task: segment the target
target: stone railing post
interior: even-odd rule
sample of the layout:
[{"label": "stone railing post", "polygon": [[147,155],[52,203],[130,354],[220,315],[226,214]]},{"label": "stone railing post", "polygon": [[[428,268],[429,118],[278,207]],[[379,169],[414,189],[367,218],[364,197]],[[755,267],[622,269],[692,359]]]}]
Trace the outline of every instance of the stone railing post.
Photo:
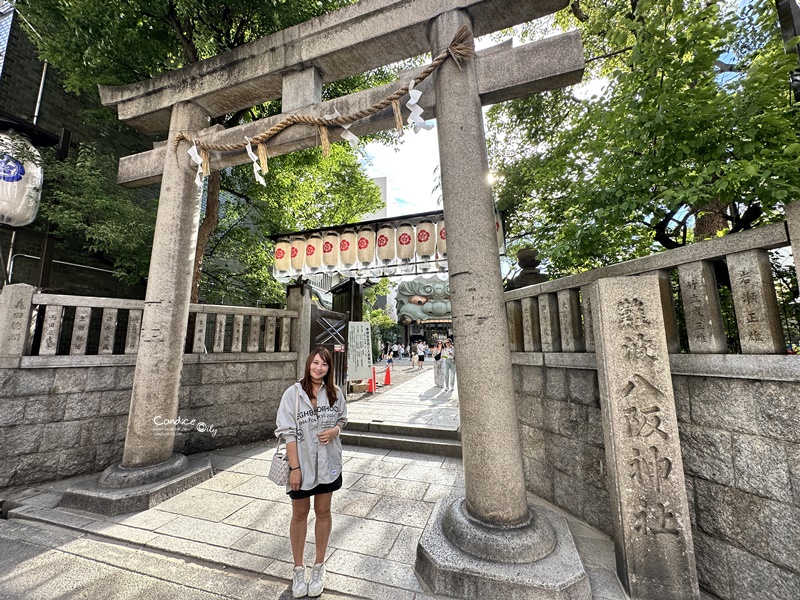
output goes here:
[{"label": "stone railing post", "polygon": [[17,359],[27,353],[33,296],[35,291],[35,287],[25,284],[13,284],[4,286],[0,292],[0,358],[11,359]]},{"label": "stone railing post", "polygon": [[287,309],[298,312],[298,317],[292,320],[290,342],[290,350],[297,353],[297,378],[300,379],[303,375],[307,358],[311,350],[311,313],[312,307],[311,288],[308,284],[289,286],[287,290]]}]

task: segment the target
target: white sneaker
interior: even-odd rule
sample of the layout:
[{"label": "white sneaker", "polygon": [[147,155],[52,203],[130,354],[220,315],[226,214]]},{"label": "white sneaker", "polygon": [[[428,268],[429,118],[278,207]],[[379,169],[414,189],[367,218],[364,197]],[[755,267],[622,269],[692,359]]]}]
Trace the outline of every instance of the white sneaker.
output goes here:
[{"label": "white sneaker", "polygon": [[294,598],[300,598],[305,597],[308,593],[308,586],[305,575],[305,567],[299,566],[294,568],[293,575],[292,594]]},{"label": "white sneaker", "polygon": [[317,597],[321,595],[324,589],[324,582],[326,571],[325,563],[314,564],[312,569],[310,581],[308,587],[308,597]]}]

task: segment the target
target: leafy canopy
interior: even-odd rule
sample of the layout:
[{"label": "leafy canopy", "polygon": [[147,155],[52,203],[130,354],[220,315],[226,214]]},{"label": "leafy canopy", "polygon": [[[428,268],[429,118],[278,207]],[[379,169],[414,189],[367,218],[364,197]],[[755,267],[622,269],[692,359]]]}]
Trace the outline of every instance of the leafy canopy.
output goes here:
[{"label": "leafy canopy", "polygon": [[[566,10],[555,17],[557,27],[581,27],[588,58],[586,81],[606,82],[605,90],[589,100],[576,97],[574,90],[560,90],[495,106],[489,112],[491,162],[501,182],[497,189],[498,204],[506,219],[506,231],[516,246],[530,244],[537,248],[552,274],[569,273],[643,255],[661,247],[672,248],[691,242],[703,219],[713,217],[712,235],[733,232],[779,217],[782,204],[800,193],[800,144],[798,138],[798,106],[791,106],[787,80],[796,58],[784,54],[773,3],[751,3],[734,11],[719,3],[684,2],[680,0],[587,0],[581,4],[583,22]],[[535,29],[526,32],[530,37],[540,33]]]},{"label": "leafy canopy", "polygon": [[52,150],[43,154],[43,170],[46,174],[40,213],[54,224],[62,237],[74,237],[83,241],[83,249],[97,255],[115,269],[117,277],[131,285],[139,284],[147,275],[155,221],[155,201],[137,200],[135,192],[118,187],[115,180],[116,159],[97,150],[96,146],[84,144],[64,162],[57,161]]},{"label": "leafy canopy", "polygon": [[206,254],[203,270],[203,292],[207,302],[276,302],[283,296],[283,287],[272,278],[273,244],[266,236],[284,232],[311,229],[355,221],[362,215],[378,210],[382,205],[379,188],[363,174],[357,158],[346,144],[333,144],[328,158],[322,158],[320,149],[316,148],[270,159],[265,189],[252,178],[252,168],[227,170],[222,177],[223,194],[220,211],[220,225],[212,236]]},{"label": "leafy canopy", "polygon": [[97,84],[120,85],[137,81],[190,64],[352,3],[355,0],[227,0],[219,4],[200,0],[120,0],[113,2],[105,0],[18,0],[18,6],[38,34],[31,36],[42,58],[54,65],[65,77],[66,87],[73,91],[93,91]]},{"label": "leafy canopy", "polygon": [[[42,57],[61,72],[68,90],[95,92],[96,84],[119,85],[137,81],[190,64],[351,3],[355,0],[233,0],[218,4],[189,0],[20,0],[19,7],[36,32],[30,36]],[[195,282],[202,283],[205,301],[248,302],[275,302],[283,296],[283,290],[271,278],[271,244],[265,236],[280,231],[298,230],[355,221],[380,207],[379,190],[368,178],[351,148],[337,143],[326,160],[317,149],[270,159],[266,188],[255,183],[249,164],[212,175],[219,185],[209,183],[208,206],[212,207],[204,217],[198,238],[198,256],[212,259],[196,262]],[[61,234],[84,236],[86,249],[100,249],[132,279],[147,272],[151,240],[142,245],[140,236],[152,233],[152,229],[135,227],[139,216],[123,211],[107,213],[104,229],[97,226],[93,204],[74,202],[62,205],[63,197],[49,193],[43,201]],[[106,184],[113,179],[114,164],[94,154],[92,167],[63,173],[68,189],[79,189],[94,172],[96,186],[102,186],[105,200],[115,194],[127,198],[125,191]],[[328,99],[386,82],[394,76],[391,69],[381,69],[327,85],[323,91]],[[276,101],[222,117],[216,120],[227,127],[278,113],[281,105]],[[223,199],[217,204],[218,189],[222,189]]]}]

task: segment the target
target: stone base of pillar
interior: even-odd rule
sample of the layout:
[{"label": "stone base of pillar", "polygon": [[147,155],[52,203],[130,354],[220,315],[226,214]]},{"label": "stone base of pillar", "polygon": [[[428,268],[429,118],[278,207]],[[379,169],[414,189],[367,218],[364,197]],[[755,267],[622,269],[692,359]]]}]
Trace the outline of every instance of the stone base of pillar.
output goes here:
[{"label": "stone base of pillar", "polygon": [[[566,521],[562,516],[537,506],[530,506],[532,522],[519,528],[497,529],[475,524],[472,534],[464,533],[470,519],[462,520],[463,497],[451,498],[439,500],[418,543],[415,570],[422,581],[434,594],[457,598],[503,598],[509,600],[591,600],[592,596],[589,581]],[[522,554],[546,554],[541,558],[525,562],[518,557],[513,561],[502,561],[477,557],[474,553],[497,557],[496,551],[514,545],[522,549]],[[473,554],[462,550],[447,537],[458,531],[458,545],[465,547],[464,538],[469,538],[468,545]],[[453,521],[459,522],[454,529]]]},{"label": "stone base of pillar", "polygon": [[147,510],[184,491],[210,478],[213,474],[209,458],[188,459],[184,456],[176,454],[169,460],[159,464],[146,467],[130,469],[116,465],[112,465],[97,477],[68,488],[64,494],[59,506],[110,516]]}]

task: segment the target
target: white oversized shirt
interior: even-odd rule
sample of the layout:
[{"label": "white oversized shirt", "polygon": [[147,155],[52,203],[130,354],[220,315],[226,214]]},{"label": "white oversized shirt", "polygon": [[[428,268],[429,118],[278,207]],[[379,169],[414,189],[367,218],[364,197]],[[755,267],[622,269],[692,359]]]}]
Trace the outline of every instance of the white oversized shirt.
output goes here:
[{"label": "white oversized shirt", "polygon": [[[301,490],[310,490],[320,484],[331,483],[338,478],[342,470],[342,445],[338,435],[328,444],[320,443],[317,433],[338,426],[343,429],[347,422],[347,407],[342,391],[337,388],[337,399],[333,406],[329,405],[326,389],[323,385],[318,393],[316,410],[298,382],[285,391],[281,399],[276,420],[275,437],[284,436],[286,443],[297,442],[297,450],[302,479]],[[295,416],[295,393],[297,393],[298,410]]]}]

